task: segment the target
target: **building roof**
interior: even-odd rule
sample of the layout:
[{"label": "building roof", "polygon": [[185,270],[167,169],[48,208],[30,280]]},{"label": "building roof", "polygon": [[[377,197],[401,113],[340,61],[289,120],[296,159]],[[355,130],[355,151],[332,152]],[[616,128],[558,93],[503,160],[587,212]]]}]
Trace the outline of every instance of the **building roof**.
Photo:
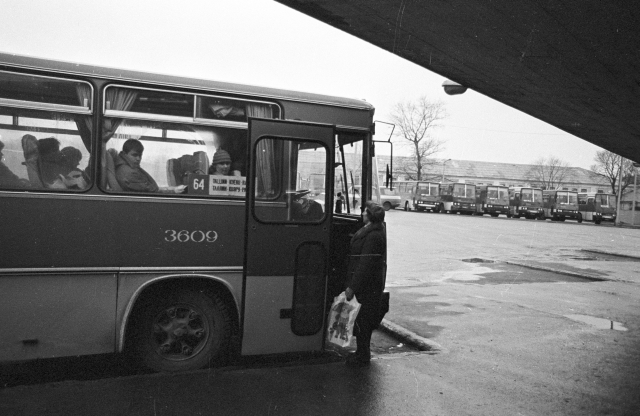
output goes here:
[{"label": "building roof", "polygon": [[[527,182],[533,179],[530,171],[537,165],[529,164],[523,164],[488,162],[450,159],[444,166],[444,174],[446,179],[469,179],[476,178],[485,180]],[[569,173],[567,177],[567,182],[574,183],[600,185],[610,185],[604,177],[586,169],[578,167],[569,167]],[[443,159],[429,159],[427,164],[423,169],[423,178],[427,180],[440,180],[443,174]],[[394,178],[404,173],[400,168],[405,160],[410,160],[410,157],[394,156]],[[384,172],[389,161],[389,156],[378,156],[379,162],[379,171]]]}]

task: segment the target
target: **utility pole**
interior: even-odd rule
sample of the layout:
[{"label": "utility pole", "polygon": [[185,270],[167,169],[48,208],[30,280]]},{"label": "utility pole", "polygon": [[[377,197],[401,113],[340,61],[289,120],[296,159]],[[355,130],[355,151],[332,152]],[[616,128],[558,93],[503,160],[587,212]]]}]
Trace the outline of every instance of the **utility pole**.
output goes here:
[{"label": "utility pole", "polygon": [[620,219],[619,221],[620,216],[621,200],[622,195],[621,194],[622,190],[621,186],[622,178],[622,174],[623,158],[624,157],[620,156],[620,165],[618,177],[618,190],[617,194],[616,213],[616,219],[614,225],[618,226],[619,224],[620,226]]},{"label": "utility pole", "polygon": [[442,174],[442,178],[441,183],[444,183],[445,177],[445,167],[447,162],[451,160],[452,159],[448,159],[443,162]]}]

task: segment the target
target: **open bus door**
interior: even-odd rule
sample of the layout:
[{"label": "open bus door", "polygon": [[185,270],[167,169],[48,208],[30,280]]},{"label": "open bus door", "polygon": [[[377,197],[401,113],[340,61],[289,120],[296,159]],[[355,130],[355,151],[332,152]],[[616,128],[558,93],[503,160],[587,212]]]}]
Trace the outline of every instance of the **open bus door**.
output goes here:
[{"label": "open bus door", "polygon": [[[249,171],[247,178],[247,199],[244,290],[243,302],[242,355],[321,350],[323,346],[326,290],[328,269],[333,187],[333,167],[335,126],[277,120],[249,119],[250,150]],[[308,190],[297,189],[300,179],[323,170],[325,180],[324,207],[318,201],[323,195],[313,197]]]}]

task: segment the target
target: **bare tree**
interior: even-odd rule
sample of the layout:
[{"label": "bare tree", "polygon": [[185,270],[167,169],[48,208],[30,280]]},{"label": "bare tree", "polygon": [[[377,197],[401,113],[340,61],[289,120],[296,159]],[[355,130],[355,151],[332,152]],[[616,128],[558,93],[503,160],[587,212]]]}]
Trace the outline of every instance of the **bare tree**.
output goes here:
[{"label": "bare tree", "polygon": [[555,156],[550,156],[548,157],[541,157],[534,162],[533,165],[527,174],[531,181],[536,183],[543,189],[556,189],[569,179],[570,173],[569,164]]},{"label": "bare tree", "polygon": [[397,128],[393,135],[399,138],[401,143],[412,148],[412,156],[399,167],[410,179],[421,180],[423,168],[429,164],[427,158],[443,150],[444,142],[432,137],[432,131],[441,126],[442,121],[448,116],[444,105],[441,101],[431,102],[424,95],[415,102],[405,102],[396,104],[390,115],[391,121]]},{"label": "bare tree", "polygon": [[603,150],[596,153],[594,160],[596,163],[591,166],[591,170],[595,173],[607,179],[610,184],[613,194],[617,194],[618,189],[618,181],[621,163],[622,163],[622,175],[621,190],[623,195],[626,187],[633,182],[634,175],[633,166],[633,162],[607,150]]}]

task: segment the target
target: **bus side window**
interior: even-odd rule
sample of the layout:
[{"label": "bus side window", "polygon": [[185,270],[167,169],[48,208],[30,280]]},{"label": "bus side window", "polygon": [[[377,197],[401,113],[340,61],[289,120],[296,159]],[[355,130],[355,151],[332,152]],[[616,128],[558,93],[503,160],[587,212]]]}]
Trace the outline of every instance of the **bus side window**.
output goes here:
[{"label": "bus side window", "polygon": [[[89,167],[92,133],[91,119],[93,90],[88,83],[73,80],[15,73],[1,71],[0,76],[0,99],[4,99],[0,109],[0,151],[3,157],[0,163],[0,189],[21,189],[25,190],[52,189],[63,191],[81,191],[89,188],[91,173]],[[58,106],[64,106],[64,112],[57,111]],[[42,110],[49,107],[53,110]]]}]

